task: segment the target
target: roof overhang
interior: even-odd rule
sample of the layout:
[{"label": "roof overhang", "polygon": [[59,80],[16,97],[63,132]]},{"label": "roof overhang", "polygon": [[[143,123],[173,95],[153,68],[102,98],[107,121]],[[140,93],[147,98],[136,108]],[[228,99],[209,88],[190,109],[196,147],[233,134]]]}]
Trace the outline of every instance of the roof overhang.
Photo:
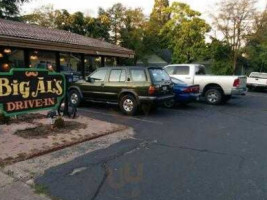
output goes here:
[{"label": "roof overhang", "polygon": [[12,47],[36,49],[54,51],[66,52],[77,53],[81,53],[90,55],[101,56],[123,57],[124,58],[134,58],[134,52],[130,50],[115,50],[107,48],[100,48],[89,46],[84,46],[75,44],[71,44],[55,42],[45,41],[15,37],[6,36],[0,35],[0,45]]}]

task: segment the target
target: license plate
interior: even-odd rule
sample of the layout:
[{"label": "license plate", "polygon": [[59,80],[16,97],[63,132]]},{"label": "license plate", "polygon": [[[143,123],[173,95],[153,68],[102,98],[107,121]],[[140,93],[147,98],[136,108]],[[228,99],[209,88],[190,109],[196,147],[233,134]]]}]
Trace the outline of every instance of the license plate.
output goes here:
[{"label": "license plate", "polygon": [[168,89],[166,88],[168,87],[164,86],[162,87],[163,91],[166,91]]}]

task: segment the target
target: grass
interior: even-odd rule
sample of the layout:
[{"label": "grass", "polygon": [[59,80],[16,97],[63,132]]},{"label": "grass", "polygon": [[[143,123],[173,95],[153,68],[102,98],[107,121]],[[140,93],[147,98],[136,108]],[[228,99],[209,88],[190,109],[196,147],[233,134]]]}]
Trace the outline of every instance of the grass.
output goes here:
[{"label": "grass", "polygon": [[49,194],[48,187],[42,184],[35,184],[33,187],[35,193],[39,195],[44,195],[48,197],[53,200],[61,200],[60,198],[54,197]]}]

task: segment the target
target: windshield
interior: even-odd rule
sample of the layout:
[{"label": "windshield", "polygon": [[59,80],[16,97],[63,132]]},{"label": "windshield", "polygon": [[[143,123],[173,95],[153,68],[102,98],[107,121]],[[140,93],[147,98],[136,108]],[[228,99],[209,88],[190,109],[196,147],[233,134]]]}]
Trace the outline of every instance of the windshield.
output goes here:
[{"label": "windshield", "polygon": [[258,78],[267,79],[267,73],[264,73],[252,72],[250,75],[251,78]]},{"label": "windshield", "polygon": [[152,76],[154,81],[157,82],[166,81],[170,81],[170,78],[166,71],[162,69],[149,69],[150,72]]}]

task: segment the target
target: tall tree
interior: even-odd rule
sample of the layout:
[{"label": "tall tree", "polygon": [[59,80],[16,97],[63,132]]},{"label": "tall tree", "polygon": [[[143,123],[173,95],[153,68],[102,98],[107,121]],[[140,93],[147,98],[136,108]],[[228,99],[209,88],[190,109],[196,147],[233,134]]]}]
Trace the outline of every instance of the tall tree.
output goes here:
[{"label": "tall tree", "polygon": [[256,16],[255,20],[254,27],[255,32],[248,37],[248,40],[247,45],[245,49],[245,53],[248,60],[251,68],[256,71],[267,71],[267,7],[263,12]]},{"label": "tall tree", "polygon": [[166,41],[168,41],[169,47],[172,50],[173,54],[172,58],[172,62],[178,63],[182,63],[184,62],[189,63],[200,60],[206,50],[205,35],[210,30],[210,26],[204,20],[200,18],[201,14],[198,12],[191,9],[189,5],[182,3],[174,2],[171,6],[165,10],[166,14],[170,15],[170,20],[165,24],[161,30],[161,36],[165,38]]},{"label": "tall tree", "polygon": [[121,39],[121,46],[134,50],[136,55],[135,56],[134,63],[132,64],[136,64],[137,60],[141,59],[142,60],[143,59],[145,54],[146,54],[146,49],[144,46],[143,42],[144,32],[143,28],[145,21],[145,17],[143,13],[142,9],[138,8],[134,9],[127,9],[125,12],[125,16],[123,20],[123,26],[120,31]]},{"label": "tall tree", "polygon": [[241,52],[241,50],[245,43],[248,35],[251,32],[253,19],[255,15],[255,6],[256,0],[222,0],[218,5],[217,3],[218,10],[214,16],[213,14],[214,23],[213,23],[216,29],[221,32],[223,36],[225,41],[231,46],[233,54],[232,56],[232,60],[233,72],[236,72],[237,66],[238,57]]},{"label": "tall tree", "polygon": [[161,28],[166,24],[170,17],[169,13],[165,12],[165,11],[169,6],[169,1],[167,0],[155,0],[154,6],[148,23],[147,22],[146,31],[146,36],[145,34],[144,42],[147,48],[154,52],[160,49],[167,48],[166,43],[160,33]]},{"label": "tall tree", "polygon": [[26,2],[30,0],[1,0],[0,3],[0,18],[9,19],[18,20],[19,18],[19,7],[21,4]]},{"label": "tall tree", "polygon": [[121,38],[120,31],[122,27],[123,23],[123,18],[125,17],[125,13],[126,9],[121,3],[116,3],[118,4],[114,4],[111,8],[107,10],[106,14],[110,21],[111,37],[111,42],[117,45],[119,45],[121,41]]}]

